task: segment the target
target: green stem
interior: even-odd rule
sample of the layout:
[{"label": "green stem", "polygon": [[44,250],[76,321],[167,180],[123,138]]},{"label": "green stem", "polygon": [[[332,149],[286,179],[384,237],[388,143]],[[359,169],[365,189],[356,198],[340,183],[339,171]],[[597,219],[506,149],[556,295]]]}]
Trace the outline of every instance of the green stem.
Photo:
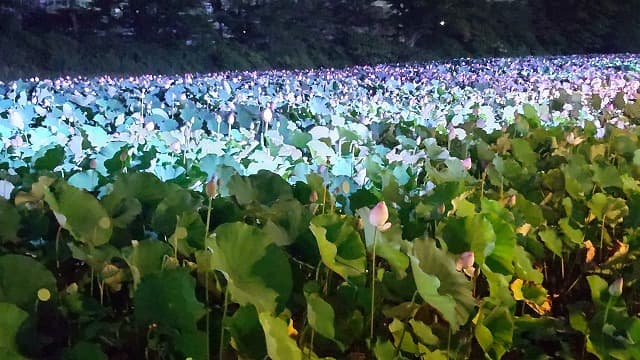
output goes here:
[{"label": "green stem", "polygon": [[[406,323],[402,331],[400,339],[398,345],[395,350],[394,354],[393,359],[397,358],[401,349],[401,345],[403,340],[406,333]],[[409,307],[411,308],[415,303],[416,296],[418,295],[418,291],[416,290],[413,295]]]},{"label": "green stem", "polygon": [[451,335],[452,335],[451,327],[450,326],[448,332],[447,349],[447,359],[449,359],[451,358],[450,353]]},{"label": "green stem", "polygon": [[370,346],[373,346],[374,326],[375,302],[375,291],[376,269],[376,252],[377,236],[378,232],[376,227],[374,230],[373,246],[372,251],[372,265],[371,288],[371,304],[370,327]]},{"label": "green stem", "polygon": [[610,295],[605,309],[605,313],[603,319],[603,323],[602,328],[603,330],[607,322],[608,315],[611,305],[612,300],[614,296],[612,296]]},{"label": "green stem", "polygon": [[600,262],[602,263],[603,261],[604,251],[603,247],[604,243],[604,234],[606,230],[605,227],[605,219],[603,215],[601,230],[600,249]]},{"label": "green stem", "polygon": [[[210,261],[207,261],[207,265],[205,271],[205,299],[206,317],[205,321],[206,331],[206,354],[205,359],[209,360],[210,356],[210,322],[209,299],[209,267]],[[206,239],[208,235],[209,231],[210,222],[212,206],[212,201],[213,197],[210,196],[209,199],[207,214],[205,234],[204,245],[204,250],[207,255],[207,260],[209,259],[208,257],[209,253],[206,246]]]},{"label": "green stem", "polygon": [[309,348],[307,354],[307,359],[310,360],[313,349],[315,332],[314,329],[311,329],[311,333],[310,340]]},{"label": "green stem", "polygon": [[56,261],[56,265],[58,270],[60,269],[59,252],[59,242],[62,228],[63,227],[59,226],[56,235],[55,243]]},{"label": "green stem", "polygon": [[219,346],[219,360],[223,359],[224,349],[224,323],[226,319],[226,316],[228,308],[229,289],[227,284],[225,290],[224,299],[223,310],[220,333]]}]

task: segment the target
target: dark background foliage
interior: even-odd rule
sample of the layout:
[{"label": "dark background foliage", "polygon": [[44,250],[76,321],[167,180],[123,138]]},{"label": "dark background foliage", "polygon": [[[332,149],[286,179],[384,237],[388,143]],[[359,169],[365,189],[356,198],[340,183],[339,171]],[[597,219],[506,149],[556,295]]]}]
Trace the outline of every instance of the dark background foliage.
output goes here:
[{"label": "dark background foliage", "polygon": [[[44,76],[109,73],[118,74],[169,73],[278,68],[333,67],[358,64],[419,61],[457,57],[482,57],[563,54],[640,52],[640,0],[516,0],[506,1],[472,0],[389,0],[385,1],[341,0],[96,0],[86,3],[80,0],[1,0],[0,5],[0,50],[0,79],[8,80],[37,75]],[[57,2],[65,5],[52,7]]]}]

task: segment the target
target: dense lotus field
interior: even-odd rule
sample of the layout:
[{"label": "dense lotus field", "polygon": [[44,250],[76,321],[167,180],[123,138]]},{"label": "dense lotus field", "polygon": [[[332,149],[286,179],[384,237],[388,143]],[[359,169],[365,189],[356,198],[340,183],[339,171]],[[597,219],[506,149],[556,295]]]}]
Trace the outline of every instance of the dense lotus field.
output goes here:
[{"label": "dense lotus field", "polygon": [[222,73],[205,75],[36,79],[0,84],[0,359],[8,359],[452,359],[640,359],[640,55],[462,60],[422,64],[297,71]]}]

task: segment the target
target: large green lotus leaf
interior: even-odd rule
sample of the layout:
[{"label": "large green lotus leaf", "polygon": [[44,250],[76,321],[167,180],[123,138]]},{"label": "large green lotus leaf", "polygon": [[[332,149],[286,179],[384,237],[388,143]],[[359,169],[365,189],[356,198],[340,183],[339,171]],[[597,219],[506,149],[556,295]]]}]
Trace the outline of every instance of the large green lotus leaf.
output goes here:
[{"label": "large green lotus leaf", "polygon": [[532,150],[531,146],[527,140],[516,138],[518,139],[512,139],[511,142],[512,151],[515,158],[523,164],[526,169],[536,170],[536,162],[538,158],[537,154]]},{"label": "large green lotus leaf", "polygon": [[538,232],[540,238],[548,249],[552,251],[557,257],[562,257],[562,239],[559,238],[555,230],[551,228],[546,229]]},{"label": "large green lotus leaf", "polygon": [[592,164],[591,168],[593,172],[593,181],[601,188],[613,187],[622,188],[623,184],[621,180],[620,174],[615,166],[608,164]]},{"label": "large green lotus leaf", "polygon": [[295,340],[288,336],[288,324],[283,320],[274,316],[267,312],[261,312],[259,315],[259,320],[264,331],[266,342],[267,351],[270,358],[275,359],[302,360],[303,355],[301,350],[297,345]]},{"label": "large green lotus leaf", "polygon": [[108,359],[107,355],[102,351],[101,347],[97,344],[81,341],[75,345],[71,348],[65,351],[63,355],[63,360],[83,360],[87,359],[104,360]]},{"label": "large green lotus leaf", "polygon": [[17,345],[15,340],[18,332],[22,324],[28,317],[28,313],[18,307],[14,304],[0,302],[0,323],[0,355],[2,359],[13,360],[19,360],[26,359],[19,354]]},{"label": "large green lotus leaf", "polygon": [[587,281],[589,285],[593,302],[600,308],[604,308],[606,304],[607,300],[610,296],[608,292],[608,284],[605,280],[600,277],[596,275],[587,276]]},{"label": "large green lotus leaf", "polygon": [[138,324],[146,327],[154,323],[161,327],[176,329],[185,332],[194,332],[197,328],[197,322],[205,315],[206,311],[202,303],[197,300],[195,294],[195,280],[186,269],[177,269],[175,270],[166,270],[143,277],[134,294],[134,316]]},{"label": "large green lotus leaf", "polygon": [[541,272],[533,267],[531,256],[522,246],[516,245],[514,248],[514,258],[513,260],[515,269],[515,273],[519,278],[537,283],[538,284],[542,283],[543,279],[543,276]]},{"label": "large green lotus leaf", "polygon": [[[482,204],[482,211],[486,219],[490,221],[495,237],[495,243],[491,252],[486,260],[487,264],[495,271],[505,274],[511,274],[514,270],[513,262],[514,250],[516,243],[516,234],[511,224],[514,222],[513,215],[496,201],[483,199]],[[473,230],[467,227],[467,231],[473,231]]]},{"label": "large green lotus leaf", "polygon": [[[114,228],[125,228],[136,219],[136,217],[142,213],[142,205],[139,200],[133,197],[123,197],[118,204],[111,200],[104,202],[104,197],[102,202],[110,216],[111,216]],[[108,199],[114,199],[113,197]]]},{"label": "large green lotus leaf", "polygon": [[212,260],[216,269],[223,272],[227,278],[229,287],[233,300],[242,305],[253,304],[261,312],[265,311],[272,312],[288,300],[292,290],[292,272],[286,253],[280,248],[271,242],[261,229],[239,222],[220,225],[215,231],[215,240],[212,244],[213,252]]},{"label": "large green lotus leaf", "polygon": [[52,295],[57,293],[56,281],[52,273],[42,264],[32,258],[26,256],[9,254],[0,257],[0,302],[6,302],[15,304],[27,311],[32,311],[36,302],[38,290],[44,288],[49,290]]},{"label": "large green lotus leaf", "polygon": [[257,174],[246,177],[238,175],[232,176],[228,184],[229,195],[236,197],[237,202],[241,205],[246,205],[255,202],[269,206],[278,200],[282,201],[294,198],[291,186],[279,175],[265,170],[261,170]]},{"label": "large green lotus leaf", "polygon": [[419,340],[421,342],[425,344],[434,346],[438,344],[440,340],[433,332],[431,328],[428,325],[421,321],[418,321],[413,318],[409,320],[409,323],[413,332]]},{"label": "large green lotus leaf", "polygon": [[174,184],[170,184],[168,192],[162,201],[157,206],[152,216],[151,221],[152,228],[158,232],[168,236],[172,234],[176,229],[177,220],[178,216],[184,217],[183,213],[196,214],[201,205],[201,199],[197,197],[190,191],[180,187]]},{"label": "large green lotus leaf", "polygon": [[529,124],[531,128],[531,129],[535,129],[541,126],[541,120],[535,107],[530,104],[524,104],[523,107],[523,114],[522,114],[525,119]]},{"label": "large green lotus leaf", "polygon": [[568,245],[573,247],[578,246],[583,246],[584,239],[585,235],[580,229],[576,229],[571,226],[569,218],[563,218],[557,221],[560,228],[566,237],[570,242]]},{"label": "large green lotus leaf", "polygon": [[425,197],[420,203],[416,205],[416,214],[422,217],[429,219],[440,216],[437,212],[439,207],[444,204],[446,210],[450,210],[451,202],[463,193],[465,189],[465,183],[461,181],[457,182],[449,182],[438,184],[431,194]]},{"label": "large green lotus leaf", "polygon": [[418,290],[423,299],[439,311],[448,322],[454,332],[467,321],[476,304],[472,294],[472,285],[462,272],[457,272],[455,262],[450,254],[436,247],[435,241],[428,239],[416,239],[414,243],[414,254],[411,258],[411,266]]},{"label": "large green lotus leaf", "polygon": [[63,147],[59,145],[48,145],[38,150],[33,156],[32,159],[32,165],[34,169],[41,170],[46,170],[53,171],[55,168],[63,163],[65,156],[65,151]]},{"label": "large green lotus leaf", "polygon": [[490,221],[482,214],[478,214],[478,215],[467,217],[464,222],[465,226],[465,234],[470,245],[471,249],[474,253],[476,262],[481,265],[485,262],[487,257],[495,250],[496,234]]},{"label": "large green lotus leaf", "polygon": [[611,145],[613,152],[623,157],[630,157],[631,155],[635,155],[635,152],[638,148],[637,141],[638,143],[638,138],[634,135],[627,129],[621,129],[614,128],[610,129],[612,134],[610,139],[612,143]]},{"label": "large green lotus leaf", "polygon": [[124,258],[129,266],[133,279],[135,288],[139,284],[142,278],[147,275],[161,272],[165,256],[172,256],[172,250],[170,246],[165,241],[150,240],[142,240],[122,249],[122,254]]},{"label": "large green lotus leaf", "polygon": [[452,253],[459,254],[469,250],[471,247],[470,238],[467,237],[465,223],[469,217],[464,218],[460,217],[448,217],[442,220],[441,226],[437,234],[444,242],[443,246],[446,245],[446,250]]},{"label": "large green lotus leaf", "polygon": [[533,228],[538,226],[544,222],[544,216],[542,210],[539,205],[526,199],[525,197],[520,194],[516,195],[516,204],[514,209],[514,213],[520,214],[525,222],[531,224]]},{"label": "large green lotus leaf", "polygon": [[267,352],[264,334],[255,307],[251,305],[242,306],[234,312],[233,316],[227,319],[224,326],[228,328],[233,340],[232,344],[237,351],[246,358],[257,359],[265,358]]},{"label": "large green lotus leaf", "polygon": [[120,251],[115,247],[110,244],[106,244],[99,247],[95,247],[83,244],[79,244],[72,242],[66,244],[70,251],[73,258],[80,260],[86,263],[95,270],[99,270],[103,268],[104,265],[111,262],[113,258],[118,257],[121,255]]},{"label": "large green lotus leaf", "polygon": [[113,211],[124,199],[133,198],[137,199],[143,206],[143,208],[150,208],[154,209],[160,201],[166,197],[168,189],[168,185],[162,182],[153,174],[145,172],[137,172],[120,175],[113,184],[113,190],[101,200],[113,217]]},{"label": "large green lotus leaf", "polygon": [[68,183],[73,186],[83,190],[92,191],[99,185],[99,173],[93,169],[89,169],[81,172],[77,172],[68,179]]},{"label": "large green lotus leaf", "polygon": [[486,355],[491,359],[501,359],[504,354],[508,351],[513,339],[514,325],[514,320],[510,310],[506,307],[500,306],[490,309],[487,308],[490,306],[486,306],[481,309],[478,323],[474,330],[476,338]]},{"label": "large green lotus leaf", "polygon": [[587,204],[592,213],[601,221],[605,221],[610,224],[614,224],[623,220],[624,217],[628,215],[629,210],[624,199],[612,197],[606,195],[602,193],[596,193]]},{"label": "large green lotus leaf", "polygon": [[489,288],[490,298],[508,307],[513,307],[516,303],[509,288],[512,277],[511,275],[505,275],[493,272],[486,264],[481,267],[482,273],[486,278]]},{"label": "large green lotus leaf", "polygon": [[409,326],[402,321],[394,318],[388,326],[389,331],[392,335],[394,341],[394,346],[404,352],[414,354],[419,354],[418,344],[415,341],[414,337],[411,333],[406,331],[406,329]]},{"label": "large green lotus leaf", "polygon": [[112,222],[106,210],[94,196],[84,191],[67,184],[60,179],[44,191],[46,201],[54,212],[62,216],[65,220],[61,225],[64,229],[68,230],[76,240],[94,246],[99,246],[105,244],[110,240],[112,233]]},{"label": "large green lotus leaf", "polygon": [[290,199],[289,200],[277,201],[270,207],[262,206],[256,207],[254,215],[265,222],[263,229],[270,234],[274,242],[280,246],[291,245],[303,233],[307,230],[310,219],[312,215],[297,199]]},{"label": "large green lotus leaf", "polygon": [[624,107],[624,114],[630,118],[632,120],[640,120],[640,99],[636,99],[633,103],[627,103]]},{"label": "large green lotus leaf", "polygon": [[168,239],[169,243],[175,248],[177,248],[179,253],[189,257],[198,249],[202,249],[204,245],[204,240],[206,229],[201,217],[197,212],[184,212],[183,214],[177,217],[177,220],[174,233]]},{"label": "large green lotus leaf", "polygon": [[588,165],[582,156],[575,155],[570,157],[568,163],[562,166],[561,169],[564,175],[565,189],[574,199],[579,199],[584,198],[585,194],[589,194],[592,190],[593,186],[592,177],[592,173],[590,170]]},{"label": "large green lotus leaf", "polygon": [[16,207],[12,205],[9,201],[1,197],[0,198],[0,244],[8,242],[15,242],[19,239],[17,233],[20,228],[20,222],[21,218]]},{"label": "large green lotus leaf", "polygon": [[440,281],[438,277],[433,275],[428,274],[421,270],[419,262],[415,257],[411,257],[411,266],[413,275],[417,290],[424,301],[440,312],[444,319],[449,322],[454,332],[462,325],[457,316],[456,311],[456,300],[450,295],[440,295],[438,290],[440,286]]},{"label": "large green lotus leaf", "polygon": [[623,225],[628,228],[633,228],[640,227],[640,193],[636,193],[629,196],[627,202],[629,210],[629,215],[624,220]]},{"label": "large green lotus leaf", "polygon": [[366,267],[366,250],[360,236],[354,226],[354,221],[352,217],[343,218],[336,214],[327,214],[317,216],[313,218],[309,227],[317,242],[318,247],[323,263],[330,269],[346,279],[350,277],[356,277],[361,276],[365,273]]},{"label": "large green lotus leaf", "polygon": [[183,359],[204,360],[209,358],[206,353],[207,336],[206,332],[200,331],[194,332],[187,332],[179,334],[174,340],[174,345],[177,351],[181,354]]},{"label": "large green lotus leaf", "polygon": [[[304,293],[307,304],[307,317],[310,326],[314,329],[321,335],[329,339],[334,339],[335,333],[334,320],[335,322],[335,313],[332,306],[327,302],[316,292],[311,292],[305,291]],[[311,287],[305,286],[305,290]]]}]

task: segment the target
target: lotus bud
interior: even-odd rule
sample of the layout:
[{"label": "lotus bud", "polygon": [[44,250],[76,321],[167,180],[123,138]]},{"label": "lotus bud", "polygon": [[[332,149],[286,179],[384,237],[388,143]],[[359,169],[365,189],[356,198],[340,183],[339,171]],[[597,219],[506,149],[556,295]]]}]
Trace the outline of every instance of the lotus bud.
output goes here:
[{"label": "lotus bud", "polygon": [[104,279],[107,279],[112,277],[116,275],[120,272],[120,269],[116,266],[112,264],[106,264],[102,269],[101,274]]},{"label": "lotus bud", "polygon": [[459,255],[459,256],[456,262],[456,271],[462,271],[469,276],[472,277],[475,270],[473,266],[475,261],[475,257],[473,251],[468,251]]},{"label": "lotus bud", "polygon": [[120,154],[120,160],[123,162],[125,162],[128,156],[128,152],[126,151],[122,151]]},{"label": "lotus bud", "polygon": [[444,213],[446,209],[445,205],[446,204],[442,203],[438,206],[437,210],[438,214],[444,214]]},{"label": "lotus bud", "polygon": [[472,162],[470,157],[467,157],[467,158],[461,161],[463,166],[464,170],[470,170],[472,166]]},{"label": "lotus bud", "polygon": [[60,213],[54,211],[53,213],[57,221],[61,227],[64,227],[66,224],[67,220],[66,216]]},{"label": "lotus bud", "polygon": [[350,185],[349,182],[345,181],[344,181],[341,186],[341,188],[342,192],[347,193],[349,193],[350,189]]},{"label": "lotus bud", "polygon": [[170,150],[174,152],[180,152],[181,146],[179,141],[174,141],[170,146]]},{"label": "lotus bud", "polygon": [[213,198],[216,196],[217,192],[217,186],[215,177],[213,177],[206,183],[205,190],[206,193],[209,198]]},{"label": "lotus bud", "polygon": [[298,331],[296,330],[294,326],[293,319],[290,319],[288,325],[288,327],[287,332],[289,337],[295,337],[298,335]]},{"label": "lotus bud", "polygon": [[89,162],[89,166],[91,169],[95,169],[97,166],[97,161],[95,159],[91,159]]},{"label": "lotus bud", "polygon": [[316,191],[312,191],[311,195],[310,193],[309,201],[312,203],[314,203],[318,201],[318,195]]},{"label": "lotus bud", "polygon": [[507,198],[505,203],[506,207],[511,207],[515,206],[517,199],[516,195],[514,193]]},{"label": "lotus bud", "polygon": [[148,131],[153,131],[155,128],[155,123],[153,122],[147,122],[145,125],[145,129]]},{"label": "lotus bud", "polygon": [[46,288],[42,288],[37,291],[37,296],[39,301],[43,302],[47,302],[51,297],[51,292]]},{"label": "lotus bud", "polygon": [[370,223],[376,227],[379,231],[384,231],[390,228],[391,224],[387,222],[389,216],[387,207],[384,201],[380,201],[371,211],[369,215],[369,219]]},{"label": "lotus bud", "polygon": [[471,267],[474,265],[475,259],[474,253],[472,251],[468,251],[459,255],[458,259],[456,263],[456,267],[457,271],[461,271],[464,268]]},{"label": "lotus bud", "polygon": [[608,287],[608,291],[610,295],[614,297],[620,297],[623,291],[624,279],[621,277],[617,279]]},{"label": "lotus bud", "polygon": [[271,122],[273,118],[273,114],[272,110],[268,107],[262,111],[262,119],[264,122],[269,123]]},{"label": "lotus bud", "polygon": [[448,127],[447,125],[448,136],[448,140],[451,141],[455,139],[456,137],[455,128],[452,123],[449,123]]},{"label": "lotus bud", "polygon": [[179,267],[179,262],[177,258],[169,256],[166,256],[164,259],[164,268],[172,270],[173,269],[175,269]]},{"label": "lotus bud", "polygon": [[75,294],[77,293],[79,288],[77,284],[77,283],[74,282],[70,284],[65,288],[64,292],[68,294]]}]

